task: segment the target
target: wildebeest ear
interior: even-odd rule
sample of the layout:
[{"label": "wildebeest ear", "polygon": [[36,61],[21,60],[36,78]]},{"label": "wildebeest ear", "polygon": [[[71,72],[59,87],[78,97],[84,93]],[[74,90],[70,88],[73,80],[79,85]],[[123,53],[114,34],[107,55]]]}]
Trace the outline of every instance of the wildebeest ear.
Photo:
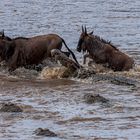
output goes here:
[{"label": "wildebeest ear", "polygon": [[88,34],[92,35],[93,33],[93,31]]},{"label": "wildebeest ear", "polygon": [[6,37],[5,36],[4,33],[4,28],[1,33],[2,34],[2,38]]}]

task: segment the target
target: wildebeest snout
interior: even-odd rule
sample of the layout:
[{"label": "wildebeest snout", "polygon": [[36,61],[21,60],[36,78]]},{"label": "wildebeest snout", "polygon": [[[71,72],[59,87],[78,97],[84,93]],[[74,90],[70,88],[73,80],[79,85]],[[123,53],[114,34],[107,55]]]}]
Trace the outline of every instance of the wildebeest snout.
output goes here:
[{"label": "wildebeest snout", "polygon": [[79,46],[78,45],[76,50],[79,52],[81,52],[81,47]]}]

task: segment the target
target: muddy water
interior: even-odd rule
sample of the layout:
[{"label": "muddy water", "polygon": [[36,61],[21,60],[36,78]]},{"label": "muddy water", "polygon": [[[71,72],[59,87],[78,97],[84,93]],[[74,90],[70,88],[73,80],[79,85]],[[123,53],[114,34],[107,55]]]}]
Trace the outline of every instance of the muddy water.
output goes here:
[{"label": "muddy water", "polygon": [[[0,68],[0,103],[5,102],[11,102],[16,103],[22,107],[24,112],[20,113],[0,113],[0,139],[4,140],[31,139],[47,139],[46,137],[38,137],[32,132],[39,127],[48,128],[58,134],[58,137],[48,139],[68,139],[76,140],[95,139],[118,139],[122,140],[131,139],[140,139],[140,88],[136,88],[131,86],[113,84],[107,81],[102,81],[91,83],[91,81],[86,80],[81,81],[77,79],[72,80],[60,79],[53,79],[49,80],[41,79],[36,71],[30,71],[22,68],[16,71],[15,75],[10,75],[4,68]],[[11,37],[22,36],[29,36],[52,33],[56,33],[62,36],[75,53],[81,63],[82,61],[81,54],[78,54],[75,50],[81,29],[81,25],[87,25],[89,31],[94,29],[94,33],[101,36],[105,39],[110,40],[120,49],[124,51],[134,58],[137,66],[140,65],[140,46],[139,41],[140,35],[139,31],[140,27],[140,5],[139,0],[125,1],[120,0],[116,1],[108,0],[109,1],[101,0],[97,1],[93,0],[86,1],[68,0],[50,0],[49,2],[45,0],[19,0],[7,0],[3,1],[0,1],[0,28],[5,29],[5,33]],[[83,97],[88,93],[97,93],[110,100],[109,105],[99,103],[91,104],[86,103]],[[128,72],[127,76],[139,80],[140,78],[139,69]],[[118,73],[118,75],[127,75],[124,73]]]}]

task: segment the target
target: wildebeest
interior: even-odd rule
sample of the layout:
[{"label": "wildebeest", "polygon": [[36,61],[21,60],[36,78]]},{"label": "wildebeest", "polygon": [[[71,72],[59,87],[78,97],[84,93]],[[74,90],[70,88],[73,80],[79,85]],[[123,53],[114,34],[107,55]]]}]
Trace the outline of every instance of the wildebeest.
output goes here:
[{"label": "wildebeest", "polygon": [[103,64],[107,64],[109,68],[113,69],[115,71],[127,71],[132,68],[134,64],[134,60],[130,57],[122,52],[113,45],[112,44],[112,43],[101,38],[99,36],[93,35],[93,32],[89,33],[87,33],[87,30],[85,26],[85,30],[82,25],[82,32],[79,39],[77,49],[78,52],[84,51],[82,52],[86,52],[89,54],[86,57],[88,56],[94,60],[96,62],[94,63]]},{"label": "wildebeest", "polygon": [[77,64],[79,65],[77,60],[73,52],[69,49],[64,40],[59,36],[55,34],[42,35],[29,38],[20,37],[16,38],[10,40],[9,37],[7,40],[4,35],[4,33],[0,38],[0,53],[1,59],[6,61],[9,67],[9,70],[12,71],[16,69],[17,67],[22,66],[30,65],[39,63],[48,57],[51,57],[51,50],[53,49],[57,49],[61,50],[62,46],[63,43],[65,46],[72,55]]}]

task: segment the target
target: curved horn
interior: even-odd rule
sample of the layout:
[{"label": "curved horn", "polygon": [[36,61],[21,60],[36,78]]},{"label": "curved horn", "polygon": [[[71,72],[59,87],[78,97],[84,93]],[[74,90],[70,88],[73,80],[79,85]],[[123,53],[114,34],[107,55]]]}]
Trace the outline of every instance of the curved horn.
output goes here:
[{"label": "curved horn", "polygon": [[82,31],[84,34],[84,29],[82,24]]},{"label": "curved horn", "polygon": [[87,30],[85,25],[85,34],[87,34]]}]

